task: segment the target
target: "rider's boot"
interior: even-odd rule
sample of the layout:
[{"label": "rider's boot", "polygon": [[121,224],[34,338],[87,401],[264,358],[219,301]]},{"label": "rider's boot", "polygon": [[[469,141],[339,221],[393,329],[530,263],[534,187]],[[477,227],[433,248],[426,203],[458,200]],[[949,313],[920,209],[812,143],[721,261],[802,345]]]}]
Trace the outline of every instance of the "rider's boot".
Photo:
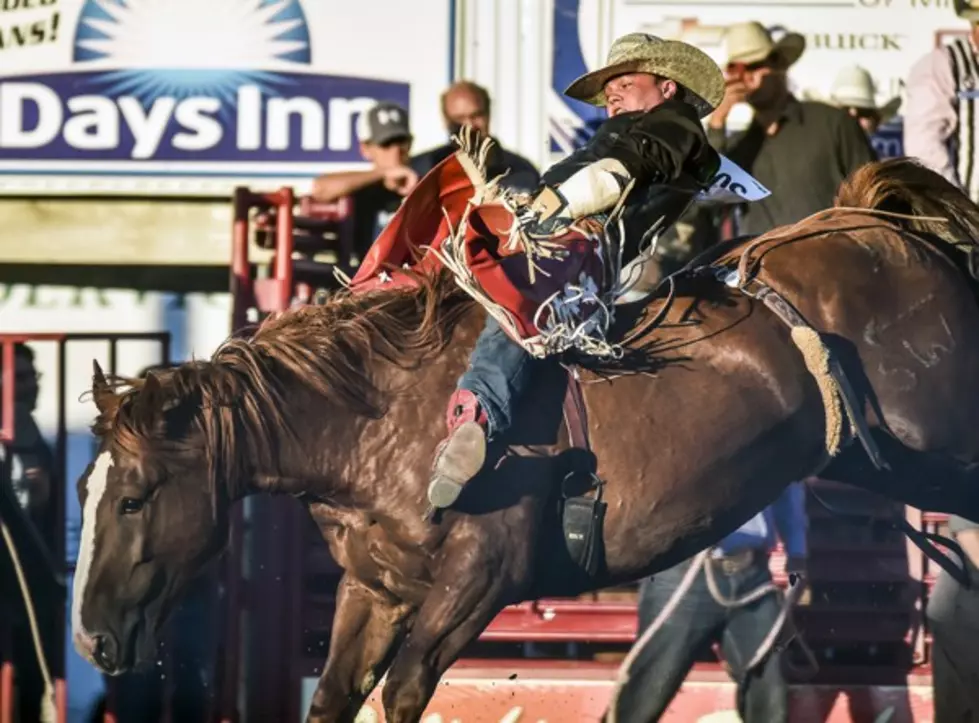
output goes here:
[{"label": "rider's boot", "polygon": [[438,509],[450,507],[457,500],[465,484],[479,472],[485,462],[488,418],[474,393],[466,389],[458,389],[451,397],[447,416],[448,436],[438,447],[431,480],[428,490],[428,498],[431,505]]}]

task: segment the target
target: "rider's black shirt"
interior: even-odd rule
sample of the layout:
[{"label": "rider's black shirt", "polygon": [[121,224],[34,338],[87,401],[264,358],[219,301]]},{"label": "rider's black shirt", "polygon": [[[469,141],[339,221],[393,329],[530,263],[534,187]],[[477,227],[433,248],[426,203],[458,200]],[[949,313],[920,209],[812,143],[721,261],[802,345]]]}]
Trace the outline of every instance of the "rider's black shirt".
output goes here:
[{"label": "rider's black shirt", "polygon": [[626,262],[633,257],[643,236],[651,227],[669,228],[682,213],[694,195],[708,186],[720,166],[720,158],[709,143],[701,121],[692,106],[681,101],[669,100],[649,111],[638,111],[620,114],[606,120],[588,142],[568,157],[552,166],[543,175],[543,183],[550,185],[559,185],[581,168],[604,158],[614,158],[620,161],[637,183],[627,199],[623,216],[626,242],[624,256]]},{"label": "rider's black shirt", "polygon": [[661,183],[670,184],[687,178],[706,184],[716,172],[720,162],[717,153],[711,148],[701,122],[692,106],[676,100],[668,100],[651,110],[623,113],[607,119],[587,143],[568,157],[546,171],[542,180],[549,185],[560,184],[582,167],[604,158],[617,158],[636,180],[638,186]]}]

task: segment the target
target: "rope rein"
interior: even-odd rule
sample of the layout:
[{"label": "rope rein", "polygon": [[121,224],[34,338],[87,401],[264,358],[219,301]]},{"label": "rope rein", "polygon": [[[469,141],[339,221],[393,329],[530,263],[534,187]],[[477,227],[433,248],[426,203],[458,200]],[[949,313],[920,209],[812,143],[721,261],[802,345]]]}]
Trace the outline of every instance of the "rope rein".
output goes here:
[{"label": "rope rein", "polygon": [[29,589],[18,552],[11,533],[6,524],[0,518],[0,532],[10,554],[20,590],[26,609],[37,661],[45,684],[45,688],[42,704],[41,723],[53,723],[56,719],[54,688],[50,670],[41,640],[33,599]]}]

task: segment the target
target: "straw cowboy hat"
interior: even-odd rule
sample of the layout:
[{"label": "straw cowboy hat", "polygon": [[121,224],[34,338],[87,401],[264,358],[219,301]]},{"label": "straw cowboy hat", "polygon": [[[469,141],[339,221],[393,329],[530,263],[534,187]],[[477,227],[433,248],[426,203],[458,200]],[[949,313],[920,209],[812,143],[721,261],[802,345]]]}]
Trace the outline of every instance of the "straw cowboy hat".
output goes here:
[{"label": "straw cowboy hat", "polygon": [[777,42],[773,41],[771,34],[760,22],[746,22],[730,25],[725,36],[727,51],[727,64],[737,64],[750,65],[764,61],[775,55],[780,61],[783,67],[787,68],[796,62],[805,50],[806,42],[804,36],[794,32],[785,33]]},{"label": "straw cowboy hat", "polygon": [[617,76],[630,73],[645,73],[652,74],[674,81],[686,90],[686,101],[696,109],[700,117],[710,114],[723,98],[725,83],[722,71],[708,55],[695,47],[683,42],[664,39],[644,33],[631,33],[616,39],[609,51],[606,63],[602,68],[583,75],[572,82],[565,91],[567,96],[598,106],[604,106],[606,102],[603,88],[608,81]]},{"label": "straw cowboy hat", "polygon": [[979,0],[955,0],[955,8],[957,15],[973,23],[979,23]]},{"label": "straw cowboy hat", "polygon": [[873,80],[869,72],[860,66],[852,66],[842,69],[837,75],[830,92],[830,102],[834,105],[845,108],[852,108],[876,111],[882,123],[896,115],[901,103],[900,97],[893,98],[882,106],[878,107],[875,101],[875,90]]}]

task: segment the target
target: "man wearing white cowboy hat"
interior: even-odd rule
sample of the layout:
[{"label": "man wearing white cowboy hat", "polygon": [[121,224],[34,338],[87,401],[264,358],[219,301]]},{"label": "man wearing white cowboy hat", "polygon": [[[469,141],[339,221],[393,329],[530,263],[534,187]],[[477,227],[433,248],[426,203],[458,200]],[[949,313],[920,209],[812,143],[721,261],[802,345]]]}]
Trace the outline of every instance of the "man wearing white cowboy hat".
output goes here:
[{"label": "man wearing white cowboy hat", "polygon": [[[536,238],[562,235],[575,221],[591,217],[601,221],[634,182],[624,201],[625,261],[636,254],[640,237],[656,222],[661,228],[674,222],[695,195],[706,189],[721,164],[720,158],[709,144],[701,122],[724,96],[724,77],[719,67],[706,54],[691,45],[634,32],[614,41],[604,67],[579,77],[566,89],[566,95],[607,109],[609,117],[587,144],[543,174],[541,186],[519,218],[524,232]],[[449,403],[448,437],[439,447],[428,492],[429,501],[435,509],[452,506],[467,481],[476,475],[485,461],[486,442],[500,437],[511,426],[513,405],[530,383],[534,365],[528,353],[505,334],[490,315],[471,357],[469,365]]]},{"label": "man wearing white cowboy hat", "polygon": [[904,120],[904,152],[908,156],[914,157],[963,189],[973,201],[979,202],[979,97],[979,54],[976,49],[979,42],[979,0],[955,0],[955,8],[958,15],[973,24],[968,38],[957,38],[947,45],[934,49],[914,64],[906,81],[907,105]]},{"label": "man wearing white cowboy hat", "polygon": [[831,88],[829,101],[834,105],[845,110],[858,121],[868,135],[873,135],[880,126],[886,123],[897,114],[901,104],[900,96],[893,98],[883,105],[878,107],[875,98],[875,85],[869,72],[861,66],[849,66],[842,69],[837,75]]},{"label": "man wearing white cowboy hat", "polygon": [[795,63],[805,51],[805,37],[795,32],[784,32],[777,41],[773,39],[771,32],[756,20],[732,25],[727,30],[725,38],[729,71],[736,66],[741,66],[745,69],[750,68],[760,68],[767,65],[771,65],[786,69]]},{"label": "man wearing white cowboy hat", "polygon": [[[713,146],[754,176],[761,184],[773,190],[772,195],[751,205],[739,218],[739,231],[748,234],[762,233],[775,226],[794,223],[831,205],[840,183],[851,171],[876,158],[866,135],[857,122],[844,111],[824,103],[797,100],[789,90],[787,72],[805,50],[805,38],[797,33],[786,32],[777,40],[759,22],[745,22],[729,26],[726,35],[727,57],[727,88],[725,97],[709,121],[709,137]],[[731,138],[726,133],[727,118],[733,107],[746,102],[754,112],[748,130]]]}]

